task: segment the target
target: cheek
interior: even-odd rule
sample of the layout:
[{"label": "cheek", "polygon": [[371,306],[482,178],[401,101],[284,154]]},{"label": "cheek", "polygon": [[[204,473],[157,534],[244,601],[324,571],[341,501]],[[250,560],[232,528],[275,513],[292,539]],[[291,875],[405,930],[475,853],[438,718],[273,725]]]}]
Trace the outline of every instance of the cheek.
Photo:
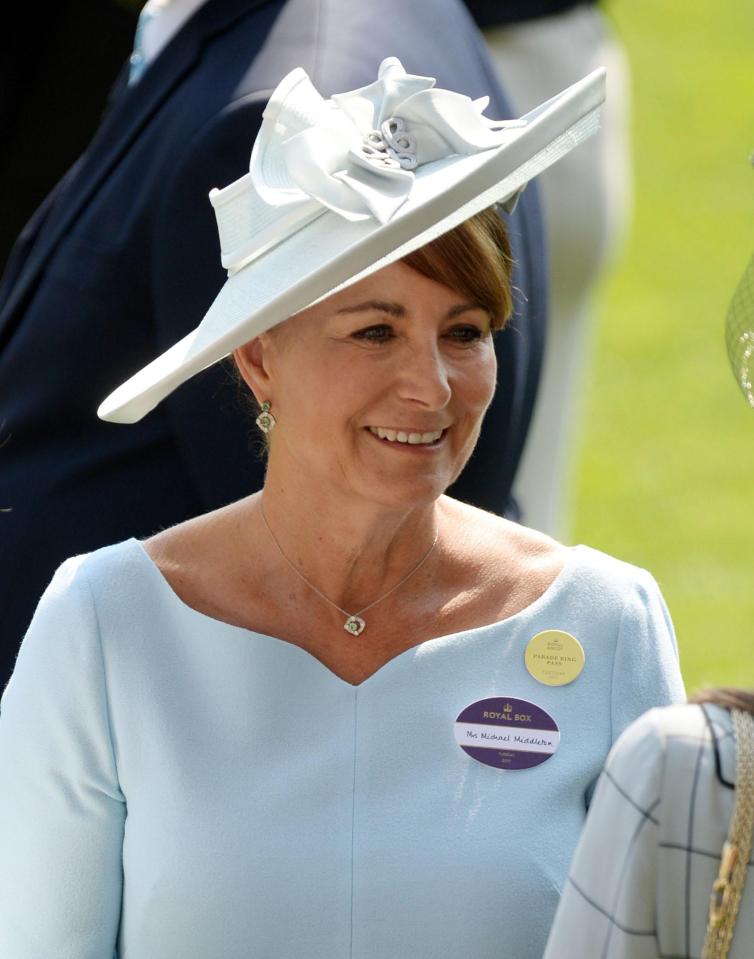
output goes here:
[{"label": "cheek", "polygon": [[483,371],[483,375],[480,379],[480,383],[483,388],[485,410],[491,402],[496,389],[497,379],[497,363],[496,354],[491,346],[488,359]]},{"label": "cheek", "polygon": [[481,414],[487,409],[495,392],[497,372],[497,363],[494,348],[491,343],[484,345],[484,352],[475,357],[475,362],[467,364],[461,372],[460,387],[464,400],[470,409],[477,413]]},{"label": "cheek", "polygon": [[310,357],[294,370],[288,370],[280,390],[281,399],[280,408],[284,416],[294,418],[293,430],[302,427],[309,430],[314,423],[320,432],[348,421],[357,415],[373,394],[373,387],[367,370],[357,364],[345,364],[321,357],[316,362]]}]

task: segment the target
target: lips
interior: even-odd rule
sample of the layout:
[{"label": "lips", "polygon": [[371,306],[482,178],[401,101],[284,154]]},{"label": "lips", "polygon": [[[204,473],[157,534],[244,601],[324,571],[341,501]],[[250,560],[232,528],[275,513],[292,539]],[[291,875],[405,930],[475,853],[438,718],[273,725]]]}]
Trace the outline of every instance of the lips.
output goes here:
[{"label": "lips", "polygon": [[380,439],[393,443],[399,443],[413,445],[428,445],[436,442],[442,437],[444,430],[439,430],[424,432],[398,430],[374,426],[368,426],[369,431]]}]

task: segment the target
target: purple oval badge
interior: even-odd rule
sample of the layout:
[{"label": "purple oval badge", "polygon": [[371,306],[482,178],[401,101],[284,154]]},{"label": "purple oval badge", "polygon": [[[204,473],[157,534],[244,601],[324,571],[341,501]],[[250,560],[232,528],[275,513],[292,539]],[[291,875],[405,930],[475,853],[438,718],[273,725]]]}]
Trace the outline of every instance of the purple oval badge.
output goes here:
[{"label": "purple oval badge", "polygon": [[472,703],[461,712],[455,722],[455,738],[458,745],[472,758],[484,764],[506,770],[517,770],[531,768],[549,759],[558,748],[560,736],[558,726],[549,714],[540,707],[528,701],[505,697],[493,697]]}]

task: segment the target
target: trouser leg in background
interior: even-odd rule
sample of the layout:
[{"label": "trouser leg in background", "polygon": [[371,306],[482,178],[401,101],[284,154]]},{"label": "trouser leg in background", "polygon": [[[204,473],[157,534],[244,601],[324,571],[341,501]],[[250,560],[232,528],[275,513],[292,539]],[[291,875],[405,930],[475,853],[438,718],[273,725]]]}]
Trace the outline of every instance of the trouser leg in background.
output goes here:
[{"label": "trouser leg in background", "polygon": [[597,7],[587,3],[556,15],[486,30],[485,37],[501,80],[519,114],[525,112],[602,64],[607,68],[608,93],[600,132],[538,178],[550,253],[551,307],[543,370],[535,412],[514,489],[526,524],[560,538],[568,538],[567,505],[571,453],[580,418],[583,389],[588,370],[595,286],[625,232],[631,200],[629,135],[629,70],[622,47]]}]

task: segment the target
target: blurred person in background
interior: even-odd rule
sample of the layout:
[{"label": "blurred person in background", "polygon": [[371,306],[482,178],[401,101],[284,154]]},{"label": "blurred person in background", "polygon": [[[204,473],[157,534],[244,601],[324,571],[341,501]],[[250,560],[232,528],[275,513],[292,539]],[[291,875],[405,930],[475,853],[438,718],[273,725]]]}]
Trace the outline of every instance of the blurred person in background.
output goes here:
[{"label": "blurred person in background", "polygon": [[[734,802],[754,813],[754,690],[712,689],[691,698],[690,704],[651,710],[632,724],[615,744],[598,785],[554,921],[544,959],[661,959],[668,956],[686,956],[690,959],[751,959],[754,940],[754,883],[751,879],[751,817],[741,830],[732,828]],[[744,778],[737,777],[737,750],[745,753]],[[718,949],[732,932],[730,953]]]},{"label": "blurred person in background", "polygon": [[[474,97],[492,93],[491,112],[500,117],[513,115],[490,67],[480,35],[459,0],[387,1],[377,5],[368,0],[273,0],[151,0],[140,21],[135,53],[111,96],[109,109],[87,150],[56,186],[19,237],[0,285],[0,499],[3,548],[0,552],[0,686],[4,685],[37,600],[54,569],[65,557],[132,536],[144,536],[237,499],[262,486],[263,461],[249,455],[250,429],[233,380],[220,366],[205,372],[146,421],[125,432],[98,421],[93,411],[107,387],[158,349],[180,338],[222,285],[224,274],[215,257],[216,231],[207,197],[211,188],[238,178],[248,166],[248,143],[258,129],[269,92],[293,66],[304,65],[322,92],[354,88],[371,81],[386,49],[400,57],[412,71],[437,77],[440,84]],[[512,323],[496,340],[501,382],[476,452],[454,490],[456,496],[501,514],[511,507],[511,487],[531,414],[539,373],[545,313],[543,244],[536,192],[530,188],[508,220],[515,262],[514,287],[522,291]]]},{"label": "blurred person in background", "polygon": [[518,110],[524,112],[599,65],[607,68],[609,90],[599,135],[586,145],[583,156],[569,158],[545,172],[540,181],[549,257],[550,309],[542,376],[533,419],[514,487],[526,523],[557,537],[568,537],[569,482],[585,384],[588,379],[595,292],[600,279],[617,250],[627,225],[631,193],[629,130],[629,68],[623,48],[596,2],[565,0],[466,0],[467,6],[483,31],[497,73]]},{"label": "blurred person in background", "polygon": [[[544,959],[582,959],[598,955],[604,959],[659,959],[670,956],[709,959],[749,959],[754,953],[754,882],[751,857],[754,826],[754,689],[715,688],[692,696],[688,705],[652,710],[632,724],[613,747],[599,782],[554,921]],[[726,318],[726,343],[733,373],[747,403],[754,409],[754,256],[736,289]]]}]

